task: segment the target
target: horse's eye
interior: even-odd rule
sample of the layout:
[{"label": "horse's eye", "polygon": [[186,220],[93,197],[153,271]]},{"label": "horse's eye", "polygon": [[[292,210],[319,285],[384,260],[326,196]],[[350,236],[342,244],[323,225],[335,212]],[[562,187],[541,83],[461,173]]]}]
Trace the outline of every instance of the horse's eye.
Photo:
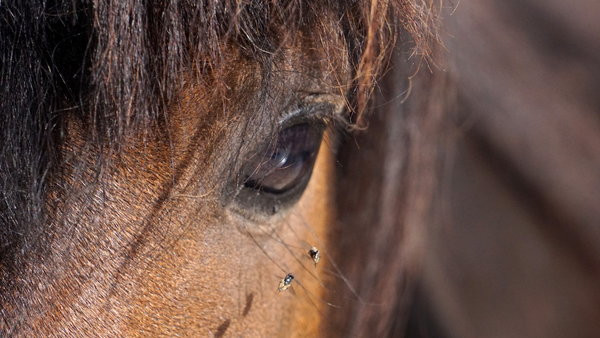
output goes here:
[{"label": "horse's eye", "polygon": [[256,157],[246,168],[245,173],[245,187],[273,194],[281,194],[290,190],[310,176],[320,145],[322,132],[320,128],[305,123],[291,126],[281,130],[271,144],[265,153]]}]

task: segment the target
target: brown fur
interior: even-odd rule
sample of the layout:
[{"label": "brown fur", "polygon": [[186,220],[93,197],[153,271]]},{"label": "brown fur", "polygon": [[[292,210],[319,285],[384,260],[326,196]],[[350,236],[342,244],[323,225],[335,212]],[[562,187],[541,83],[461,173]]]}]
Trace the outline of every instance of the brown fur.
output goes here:
[{"label": "brown fur", "polygon": [[[594,337],[598,331],[599,300],[598,279],[598,125],[594,113],[598,106],[593,89],[598,81],[598,31],[583,11],[571,12],[552,1],[545,7],[534,1],[464,3],[454,9],[433,9],[431,3],[374,1],[361,3],[327,2],[147,2],[71,1],[36,4],[0,3],[1,85],[2,122],[0,176],[3,183],[0,210],[0,334],[18,337],[168,336],[241,337]],[[267,214],[236,200],[244,184],[241,172],[265,141],[277,138],[279,117],[300,102],[330,108],[329,128],[311,179],[300,199]],[[295,276],[289,290],[277,293],[278,282],[290,272]],[[350,137],[334,132],[348,120],[358,126]],[[306,252],[317,245],[323,257],[316,267]],[[438,10],[443,24],[437,31]]]},{"label": "brown fur", "polygon": [[[239,170],[263,140],[276,137],[276,120],[300,100],[328,103],[338,121],[349,104],[346,96],[352,87],[363,39],[359,35],[365,24],[355,11],[351,16],[336,4],[322,4],[318,9],[294,2],[286,5],[253,3],[237,12],[231,4],[215,9],[211,17],[224,25],[230,18],[235,24],[229,28],[202,21],[215,3],[200,4],[183,18],[173,18],[176,12],[148,7],[136,1],[122,4],[99,3],[65,12],[78,25],[95,23],[89,58],[81,61],[81,92],[77,94],[68,82],[62,112],[52,133],[58,147],[56,156],[45,159],[53,166],[45,191],[44,226],[33,236],[20,227],[26,242],[6,247],[11,255],[4,256],[1,331],[10,336],[173,336],[222,336],[233,333],[245,336],[316,336],[322,316],[321,285],[297,257],[305,256],[286,245],[323,238],[326,218],[306,219],[311,209],[326,214],[327,189],[321,167],[330,166],[321,158],[311,184],[294,209],[284,209],[272,217],[256,214],[232,201],[240,184]],[[298,298],[274,293],[279,277],[294,270]],[[255,295],[250,309],[240,310],[246,294]],[[12,14],[10,8],[3,8],[5,16]],[[197,24],[197,30],[181,31]]]}]

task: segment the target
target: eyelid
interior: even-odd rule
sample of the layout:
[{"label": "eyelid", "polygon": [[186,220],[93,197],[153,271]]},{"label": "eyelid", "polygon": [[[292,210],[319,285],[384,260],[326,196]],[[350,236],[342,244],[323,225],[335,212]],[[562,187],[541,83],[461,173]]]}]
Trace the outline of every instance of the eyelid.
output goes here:
[{"label": "eyelid", "polygon": [[291,106],[289,110],[280,117],[278,121],[279,126],[284,126],[294,124],[298,119],[314,118],[318,118],[327,120],[343,118],[343,114],[345,106],[345,100],[343,96],[330,94],[310,94],[297,101],[295,105]]}]

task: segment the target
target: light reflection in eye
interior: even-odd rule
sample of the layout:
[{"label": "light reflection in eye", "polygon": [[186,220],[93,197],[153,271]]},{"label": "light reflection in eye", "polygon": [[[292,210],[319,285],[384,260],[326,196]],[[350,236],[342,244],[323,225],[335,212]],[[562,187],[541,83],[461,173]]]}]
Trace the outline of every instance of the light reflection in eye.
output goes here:
[{"label": "light reflection in eye", "polygon": [[275,142],[273,144],[262,157],[258,157],[257,160],[247,167],[245,186],[249,188],[258,189],[262,191],[275,194],[279,194],[288,191],[300,183],[305,176],[310,174],[317,155],[321,140],[321,133],[306,123],[292,126],[280,131]]}]

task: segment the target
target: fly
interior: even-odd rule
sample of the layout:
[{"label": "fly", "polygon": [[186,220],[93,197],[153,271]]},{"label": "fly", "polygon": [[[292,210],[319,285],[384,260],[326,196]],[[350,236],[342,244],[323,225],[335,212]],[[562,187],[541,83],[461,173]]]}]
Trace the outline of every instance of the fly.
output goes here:
[{"label": "fly", "polygon": [[317,248],[313,246],[309,251],[308,253],[313,261],[316,268],[317,263],[319,263],[321,256],[320,252]]},{"label": "fly", "polygon": [[281,292],[286,290],[290,287],[292,280],[293,282],[294,276],[290,273],[288,273],[288,275],[280,281],[278,289],[278,292]]}]

